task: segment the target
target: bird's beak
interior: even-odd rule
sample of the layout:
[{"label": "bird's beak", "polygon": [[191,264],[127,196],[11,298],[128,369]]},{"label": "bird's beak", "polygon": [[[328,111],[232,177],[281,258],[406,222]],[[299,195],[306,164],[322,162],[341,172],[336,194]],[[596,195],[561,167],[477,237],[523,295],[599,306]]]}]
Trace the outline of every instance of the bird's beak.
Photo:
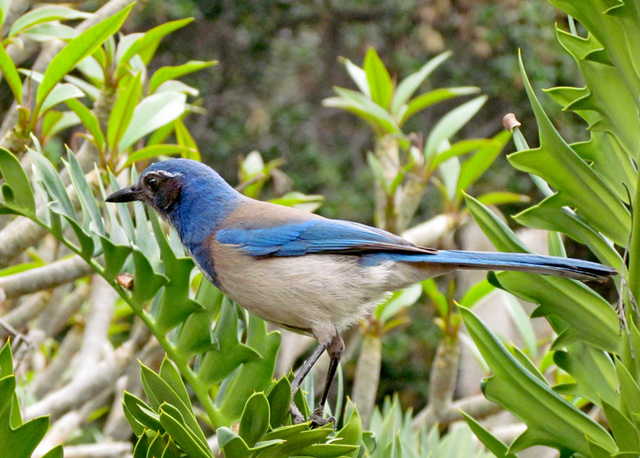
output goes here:
[{"label": "bird's beak", "polygon": [[135,185],[128,187],[124,188],[117,191],[108,196],[105,200],[107,202],[128,202],[142,200],[142,192],[137,185]]}]

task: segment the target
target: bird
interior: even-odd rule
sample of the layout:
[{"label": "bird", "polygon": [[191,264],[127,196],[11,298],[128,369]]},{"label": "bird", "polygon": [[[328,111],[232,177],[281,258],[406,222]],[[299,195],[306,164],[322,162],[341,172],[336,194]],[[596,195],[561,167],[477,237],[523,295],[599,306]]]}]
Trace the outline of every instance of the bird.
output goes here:
[{"label": "bird", "polygon": [[[594,262],[534,254],[440,250],[416,245],[395,234],[359,223],[328,218],[298,209],[252,199],[237,191],[209,166],[191,159],[176,158],[154,163],[144,170],[137,183],[114,192],[106,198],[107,202],[141,201],[152,208],[176,230],[186,250],[207,279],[231,299],[255,315],[282,328],[314,337],[319,344],[297,372],[291,383],[291,413],[294,424],[310,421],[314,428],[336,420],[324,417],[324,407],[333,378],[344,349],[341,333],[365,317],[393,291],[400,290],[420,281],[461,269],[517,271],[561,276],[579,280],[604,280],[618,273],[615,269]],[[330,360],[323,391],[316,408],[306,421],[293,401],[302,381],[325,350]]]}]

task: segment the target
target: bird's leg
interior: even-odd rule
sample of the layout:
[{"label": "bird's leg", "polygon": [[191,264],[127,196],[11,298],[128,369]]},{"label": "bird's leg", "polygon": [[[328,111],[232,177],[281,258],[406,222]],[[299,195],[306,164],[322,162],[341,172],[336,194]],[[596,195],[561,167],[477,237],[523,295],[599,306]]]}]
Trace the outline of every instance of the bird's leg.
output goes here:
[{"label": "bird's leg", "polygon": [[327,351],[330,358],[330,362],[324,388],[320,402],[314,411],[310,416],[309,419],[314,427],[318,427],[323,426],[333,421],[335,428],[336,419],[333,417],[327,419],[323,418],[324,408],[336,370],[344,350],[344,342],[340,335],[336,334],[331,341],[327,348]]},{"label": "bird's leg", "polygon": [[327,341],[329,342],[320,343],[308,359],[304,362],[302,366],[298,371],[291,384],[291,412],[294,424],[299,424],[306,421],[304,417],[294,402],[295,395],[299,389],[302,382],[322,354],[333,341]]}]

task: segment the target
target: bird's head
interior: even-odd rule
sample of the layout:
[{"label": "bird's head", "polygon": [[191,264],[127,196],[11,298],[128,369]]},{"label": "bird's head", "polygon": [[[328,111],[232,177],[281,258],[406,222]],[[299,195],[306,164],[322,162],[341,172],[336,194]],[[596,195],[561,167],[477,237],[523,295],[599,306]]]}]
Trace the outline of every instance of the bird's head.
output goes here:
[{"label": "bird's head", "polygon": [[150,165],[141,175],[137,183],[113,193],[106,198],[106,202],[122,202],[141,201],[151,206],[162,216],[168,219],[180,232],[194,225],[201,227],[219,224],[243,197],[226,183],[220,175],[208,166],[197,161],[186,159],[170,159]]}]

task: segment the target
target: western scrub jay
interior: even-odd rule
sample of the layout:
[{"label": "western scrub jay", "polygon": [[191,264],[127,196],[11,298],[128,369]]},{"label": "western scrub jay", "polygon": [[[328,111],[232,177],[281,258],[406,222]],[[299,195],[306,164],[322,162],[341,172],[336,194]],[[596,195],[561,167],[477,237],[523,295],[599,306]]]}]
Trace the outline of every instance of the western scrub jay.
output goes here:
[{"label": "western scrub jay", "polygon": [[[358,223],[329,219],[297,209],[255,200],[244,196],[231,187],[217,172],[202,163],[186,159],[171,159],[150,165],[142,174],[138,183],[107,196],[107,202],[142,201],[153,208],[175,228],[187,250],[206,278],[237,303],[263,319],[284,328],[315,337],[320,344],[303,365],[292,382],[292,394],[296,393],[303,379],[324,351],[328,351],[330,363],[324,389],[318,406],[309,418],[316,426],[330,422],[323,417],[323,410],[331,383],[344,348],[340,332],[353,325],[368,314],[391,291],[402,289],[422,280],[460,269],[510,270],[563,276],[580,280],[603,279],[617,273],[614,269],[593,262],[541,255],[491,252],[441,251],[415,245],[394,234]],[[292,414],[296,423],[305,421],[291,398]]]}]

